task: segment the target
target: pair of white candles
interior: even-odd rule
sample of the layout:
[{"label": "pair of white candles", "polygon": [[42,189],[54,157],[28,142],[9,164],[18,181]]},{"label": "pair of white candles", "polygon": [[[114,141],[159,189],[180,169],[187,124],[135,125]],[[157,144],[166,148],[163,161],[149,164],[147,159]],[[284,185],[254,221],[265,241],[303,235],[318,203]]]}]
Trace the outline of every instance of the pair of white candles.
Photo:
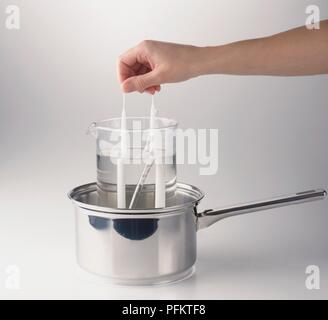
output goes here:
[{"label": "pair of white candles", "polygon": [[[118,160],[117,165],[117,204],[118,208],[126,208],[126,193],[125,176],[124,159],[127,154],[127,134],[125,99],[125,95],[123,95],[123,107],[121,119],[121,156]],[[162,159],[155,156],[154,163],[155,161],[155,208],[160,208],[165,207],[166,194],[165,169],[164,163],[162,163]],[[152,95],[152,102],[150,114],[150,129],[156,129],[156,110],[154,104],[154,98]],[[150,132],[151,145],[149,149],[153,149],[156,156],[156,148],[158,147],[156,141],[156,137]],[[162,154],[159,152],[160,156]]]}]

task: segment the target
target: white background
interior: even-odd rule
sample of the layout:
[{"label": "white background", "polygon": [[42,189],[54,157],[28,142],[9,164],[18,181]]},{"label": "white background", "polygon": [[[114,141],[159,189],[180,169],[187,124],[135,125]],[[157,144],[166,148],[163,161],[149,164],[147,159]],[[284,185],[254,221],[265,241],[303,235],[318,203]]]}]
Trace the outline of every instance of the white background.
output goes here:
[{"label": "white background", "polygon": [[[324,298],[328,295],[327,221],[327,201],[312,203],[232,218],[199,232],[197,272],[193,278],[175,285],[156,288],[132,288],[116,287],[99,278],[95,278],[80,270],[75,262],[73,206],[65,195],[72,187],[95,180],[95,147],[93,139],[85,135],[88,125],[95,120],[118,116],[121,108],[121,93],[116,79],[115,68],[117,55],[144,39],[154,39],[198,45],[211,45],[273,34],[306,23],[305,7],[310,4],[320,5],[322,18],[328,18],[328,2],[324,0],[221,0],[185,1],[162,0],[116,1],[94,0],[37,0],[21,1],[0,0],[0,297],[5,299],[20,298],[180,299],[259,298]],[[155,100],[161,115],[177,119],[181,128],[218,128],[220,132],[219,172],[214,176],[199,176],[197,166],[179,166],[179,180],[196,185],[207,193],[201,208],[212,208],[320,187],[328,187],[327,127],[328,107],[327,76],[286,78],[210,76],[174,85],[165,85]],[[132,94],[127,97],[128,115],[144,115],[149,110],[150,98],[146,95]],[[5,7],[10,4],[18,5],[21,10],[21,30],[9,32],[5,27]],[[310,291],[305,288],[305,269],[310,264],[319,265],[321,272],[321,290]],[[21,277],[21,290],[6,289],[6,267],[17,264]]]}]

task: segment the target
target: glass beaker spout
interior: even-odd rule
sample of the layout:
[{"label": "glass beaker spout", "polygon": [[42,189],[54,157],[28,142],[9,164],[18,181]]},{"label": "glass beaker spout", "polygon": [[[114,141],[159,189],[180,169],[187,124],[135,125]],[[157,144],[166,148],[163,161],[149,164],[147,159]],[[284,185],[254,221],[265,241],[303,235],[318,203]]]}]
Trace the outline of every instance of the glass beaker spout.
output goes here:
[{"label": "glass beaker spout", "polygon": [[97,126],[96,122],[92,122],[94,123],[91,123],[87,130],[86,134],[89,135],[90,135],[95,138],[99,137],[98,136],[97,131]]}]

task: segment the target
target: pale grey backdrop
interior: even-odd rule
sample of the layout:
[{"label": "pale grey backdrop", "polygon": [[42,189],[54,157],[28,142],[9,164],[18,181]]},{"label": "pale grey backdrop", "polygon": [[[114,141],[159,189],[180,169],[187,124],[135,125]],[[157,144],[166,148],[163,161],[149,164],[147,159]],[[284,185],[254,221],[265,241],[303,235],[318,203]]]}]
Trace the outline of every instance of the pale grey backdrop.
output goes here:
[{"label": "pale grey backdrop", "polygon": [[[327,201],[232,218],[199,233],[199,250],[197,275],[186,282],[164,288],[117,288],[99,279],[95,279],[82,272],[75,264],[73,207],[65,195],[72,187],[95,180],[94,140],[84,134],[91,121],[120,115],[121,93],[116,79],[115,66],[117,55],[145,38],[200,45],[214,45],[247,38],[264,36],[304,24],[306,5],[314,4],[320,5],[322,18],[328,18],[328,2],[324,0],[205,0],[201,1],[145,0],[134,1],[82,0],[0,0],[0,7],[0,230],[0,298],[316,298],[328,297],[327,225],[328,221]],[[218,128],[220,132],[220,155],[219,172],[214,176],[199,176],[197,166],[179,167],[179,179],[196,185],[207,192],[202,208],[221,206],[328,185],[327,162],[328,76],[289,78],[212,76],[200,78],[184,83],[164,86],[156,101],[161,114],[178,120],[182,128]],[[305,287],[305,267],[310,264],[319,265],[321,272],[321,290],[309,292]],[[16,31],[5,30],[5,7],[9,4],[19,5],[21,12],[21,29]],[[128,114],[146,114],[150,102],[149,96],[134,94],[127,97]],[[21,291],[6,290],[6,267],[17,264],[21,273]]]}]

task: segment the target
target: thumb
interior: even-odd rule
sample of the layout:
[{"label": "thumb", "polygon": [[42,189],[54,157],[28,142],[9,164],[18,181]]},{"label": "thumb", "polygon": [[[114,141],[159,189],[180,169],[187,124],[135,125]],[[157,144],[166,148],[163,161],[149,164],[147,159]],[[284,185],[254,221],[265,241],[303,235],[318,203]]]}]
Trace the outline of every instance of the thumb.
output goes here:
[{"label": "thumb", "polygon": [[122,84],[123,91],[126,93],[137,91],[141,93],[145,91],[145,89],[158,85],[158,76],[157,72],[153,71],[140,75],[131,77],[125,80]]}]

